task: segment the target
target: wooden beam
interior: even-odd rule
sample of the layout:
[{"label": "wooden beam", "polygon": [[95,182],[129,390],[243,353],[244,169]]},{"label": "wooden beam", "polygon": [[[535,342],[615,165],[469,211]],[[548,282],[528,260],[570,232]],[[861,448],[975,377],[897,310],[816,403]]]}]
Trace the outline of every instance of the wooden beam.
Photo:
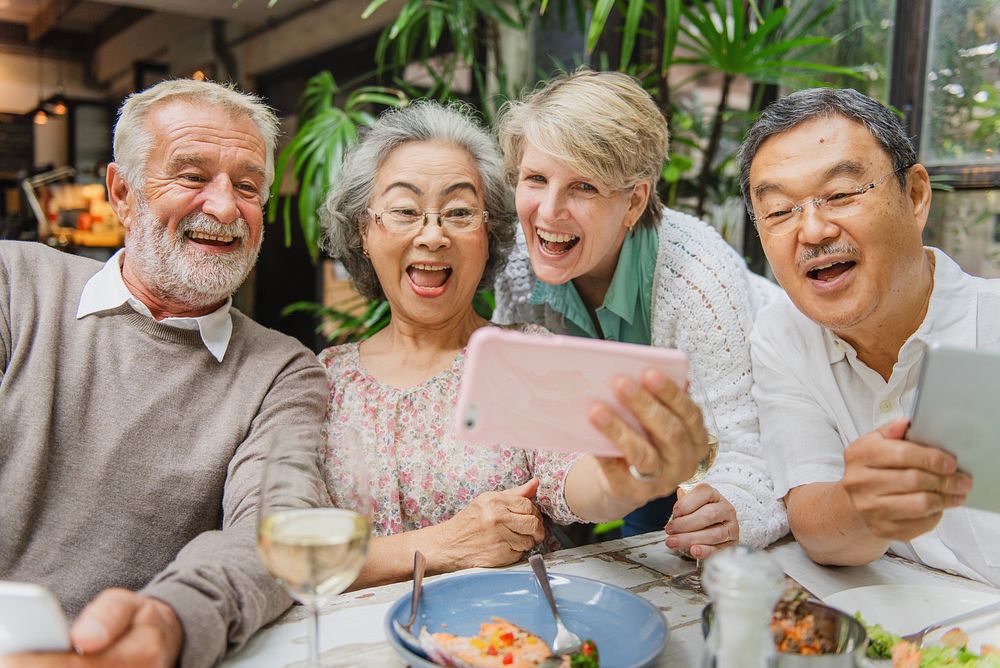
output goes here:
[{"label": "wooden beam", "polygon": [[117,35],[142,19],[154,13],[148,10],[130,7],[122,7],[113,13],[93,30],[93,47],[97,48],[109,39]]},{"label": "wooden beam", "polygon": [[28,25],[28,40],[33,43],[38,41],[55,26],[59,19],[81,2],[81,0],[48,0],[35,15]]}]

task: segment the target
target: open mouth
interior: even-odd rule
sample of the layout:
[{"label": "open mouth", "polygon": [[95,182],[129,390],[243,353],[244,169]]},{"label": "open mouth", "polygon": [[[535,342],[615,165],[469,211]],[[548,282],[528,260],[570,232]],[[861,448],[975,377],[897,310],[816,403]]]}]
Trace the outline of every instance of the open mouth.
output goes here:
[{"label": "open mouth", "polygon": [[842,262],[833,262],[815,267],[807,272],[807,275],[810,279],[822,282],[827,282],[835,280],[855,266],[856,262],[852,261],[846,261]]},{"label": "open mouth", "polygon": [[185,233],[186,238],[197,243],[213,246],[231,246],[238,238],[230,235],[221,235],[211,234],[195,230],[190,230]]},{"label": "open mouth", "polygon": [[449,279],[453,271],[451,267],[446,265],[435,265],[419,263],[414,263],[407,267],[406,272],[415,287],[429,289],[435,289],[443,287]]},{"label": "open mouth", "polygon": [[574,235],[553,233],[538,229],[536,229],[536,234],[539,239],[542,249],[547,253],[554,255],[560,255],[568,252],[579,242],[580,237]]}]

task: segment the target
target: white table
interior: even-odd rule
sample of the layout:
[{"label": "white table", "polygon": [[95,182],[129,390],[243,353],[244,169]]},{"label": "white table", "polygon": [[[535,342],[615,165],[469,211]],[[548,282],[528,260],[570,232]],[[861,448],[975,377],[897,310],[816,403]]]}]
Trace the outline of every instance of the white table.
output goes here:
[{"label": "white table", "polygon": [[[624,588],[643,597],[661,610],[669,626],[668,644],[653,666],[687,667],[699,665],[703,644],[700,622],[701,610],[708,601],[704,595],[676,586],[671,578],[694,570],[694,564],[671,553],[664,545],[662,532],[560,551],[545,556],[549,572],[588,577]],[[361,590],[341,595],[321,610],[320,632],[323,667],[380,666],[402,668],[406,665],[386,641],[383,629],[384,618],[390,605],[411,590],[411,583],[407,582]],[[824,597],[841,590],[866,585],[891,583],[944,584],[978,590],[996,591],[988,586],[933,570],[895,557],[885,557],[867,566],[832,568],[818,566],[810,561],[795,542],[785,540],[768,549],[781,563],[784,571],[817,597]],[[228,668],[295,666],[303,663],[306,651],[305,610],[296,605],[289,612],[256,634],[242,650],[223,663]],[[508,570],[528,570],[527,563],[519,563]]]}]

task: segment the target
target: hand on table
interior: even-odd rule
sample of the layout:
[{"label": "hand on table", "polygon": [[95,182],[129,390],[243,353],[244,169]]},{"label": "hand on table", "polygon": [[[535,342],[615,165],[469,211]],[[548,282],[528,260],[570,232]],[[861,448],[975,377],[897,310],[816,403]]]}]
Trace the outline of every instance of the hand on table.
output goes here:
[{"label": "hand on table", "polygon": [[967,474],[958,472],[955,457],[943,451],[903,440],[908,424],[907,419],[897,419],[858,439],[847,447],[844,454],[845,468],[842,484],[854,508],[874,536],[889,540],[907,541],[934,528],[945,509],[962,506],[973,481]]},{"label": "hand on table", "polygon": [[[598,457],[600,476],[598,482],[609,495],[641,505],[649,500],[666,496],[672,493],[678,485],[692,476],[698,463],[707,453],[707,435],[700,410],[683,389],[674,384],[663,373],[649,369],[642,374],[641,385],[629,377],[616,379],[614,391],[620,403],[636,417],[642,426],[642,433],[627,425],[606,403],[598,402],[589,409],[590,422],[622,451],[625,459]],[[630,473],[630,464],[639,475],[651,476],[649,480],[639,480]]]},{"label": "hand on table", "polygon": [[713,486],[704,483],[696,486],[689,492],[685,493],[683,489],[678,488],[677,493],[678,499],[673,508],[673,514],[665,529],[668,535],[666,542],[667,547],[678,551],[685,552],[697,559],[703,559],[717,551],[735,545],[739,542],[739,525],[735,509]]},{"label": "hand on table", "polygon": [[70,641],[79,653],[28,653],[0,657],[0,668],[59,667],[114,667],[143,666],[167,668],[175,665],[182,646],[183,630],[172,608],[161,601],[121,589],[109,589],[102,592],[86,606],[70,628]]},{"label": "hand on table", "polygon": [[428,551],[429,568],[434,572],[448,572],[464,568],[505,566],[515,562],[544,539],[545,533],[541,513],[533,501],[540,482],[534,478],[519,486],[508,490],[480,494],[453,517],[436,526],[436,548]]}]

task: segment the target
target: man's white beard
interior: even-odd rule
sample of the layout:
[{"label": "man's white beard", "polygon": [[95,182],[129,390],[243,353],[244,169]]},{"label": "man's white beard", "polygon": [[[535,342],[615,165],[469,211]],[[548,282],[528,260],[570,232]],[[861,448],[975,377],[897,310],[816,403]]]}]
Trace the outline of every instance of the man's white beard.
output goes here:
[{"label": "man's white beard", "polygon": [[[125,238],[126,260],[140,277],[146,289],[153,291],[158,297],[182,304],[192,309],[204,308],[222,302],[233,294],[243,282],[255,264],[263,238],[263,228],[255,246],[249,247],[250,228],[243,217],[226,226],[203,212],[192,213],[181,220],[175,236],[170,234],[166,225],[151,212],[146,202],[140,200],[138,219]],[[184,235],[190,231],[198,231],[214,235],[235,237],[234,244],[238,244],[238,250],[225,253],[206,253]]]}]

